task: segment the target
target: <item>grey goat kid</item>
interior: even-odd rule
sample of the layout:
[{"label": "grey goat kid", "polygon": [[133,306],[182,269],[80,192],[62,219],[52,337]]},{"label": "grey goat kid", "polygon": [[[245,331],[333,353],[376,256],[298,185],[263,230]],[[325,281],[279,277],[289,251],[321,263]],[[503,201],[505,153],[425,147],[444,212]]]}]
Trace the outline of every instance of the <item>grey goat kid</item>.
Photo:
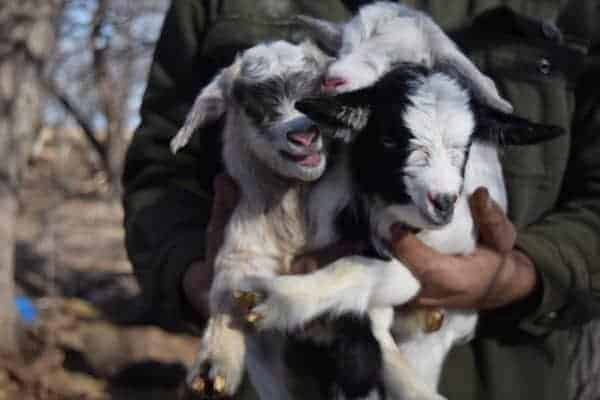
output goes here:
[{"label": "grey goat kid", "polygon": [[187,381],[209,397],[233,396],[236,392],[246,369],[261,399],[289,399],[281,355],[282,337],[275,332],[252,334],[236,326],[238,309],[243,304],[257,301],[251,294],[240,294],[241,283],[249,276],[271,277],[289,271],[293,256],[309,250],[308,235],[309,228],[305,215],[311,184],[324,173],[327,162],[326,142],[313,122],[293,107],[300,98],[316,94],[320,87],[322,75],[330,58],[309,42],[296,45],[281,41],[256,46],[243,52],[232,65],[224,69],[199,94],[184,125],[170,144],[174,153],[188,142],[195,130],[224,117],[223,140],[223,158],[227,171],[240,185],[241,197],[226,228],[224,243],[215,260],[215,277],[210,293],[211,317],[203,336],[199,355]]}]

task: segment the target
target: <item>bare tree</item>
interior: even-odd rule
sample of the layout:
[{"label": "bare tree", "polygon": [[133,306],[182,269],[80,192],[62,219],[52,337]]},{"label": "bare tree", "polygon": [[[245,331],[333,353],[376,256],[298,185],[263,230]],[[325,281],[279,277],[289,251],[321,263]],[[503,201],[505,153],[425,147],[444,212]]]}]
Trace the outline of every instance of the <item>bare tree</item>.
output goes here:
[{"label": "bare tree", "polygon": [[43,103],[42,87],[39,78],[54,44],[53,26],[56,13],[60,8],[60,0],[23,0],[0,2],[0,353],[17,353],[16,328],[16,319],[14,301],[14,260],[16,219],[18,208],[16,193],[18,182],[26,163],[26,159],[35,134],[40,126]]},{"label": "bare tree", "polygon": [[133,2],[126,0],[66,0],[59,30],[59,50],[54,58],[54,66],[47,86],[63,108],[82,131],[92,147],[115,193],[119,192],[119,181],[128,132],[131,128],[133,110],[138,106],[131,101],[139,98],[139,91],[144,83],[152,49],[158,34],[161,19],[166,6],[166,0],[150,0],[142,2]]}]

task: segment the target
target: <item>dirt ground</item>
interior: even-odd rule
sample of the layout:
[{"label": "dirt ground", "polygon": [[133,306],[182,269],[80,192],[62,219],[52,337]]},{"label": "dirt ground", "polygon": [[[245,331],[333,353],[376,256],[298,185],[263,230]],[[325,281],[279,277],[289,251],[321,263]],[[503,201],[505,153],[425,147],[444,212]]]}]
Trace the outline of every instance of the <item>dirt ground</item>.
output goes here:
[{"label": "dirt ground", "polygon": [[108,194],[108,188],[83,142],[74,134],[53,134],[38,144],[20,190],[21,205],[18,225],[16,278],[19,294],[31,298],[40,313],[37,322],[24,328],[22,336],[24,360],[0,359],[0,400],[49,399],[176,399],[186,370],[196,351],[196,339],[185,335],[170,333],[148,323],[135,281],[123,245],[122,212],[119,202]]}]

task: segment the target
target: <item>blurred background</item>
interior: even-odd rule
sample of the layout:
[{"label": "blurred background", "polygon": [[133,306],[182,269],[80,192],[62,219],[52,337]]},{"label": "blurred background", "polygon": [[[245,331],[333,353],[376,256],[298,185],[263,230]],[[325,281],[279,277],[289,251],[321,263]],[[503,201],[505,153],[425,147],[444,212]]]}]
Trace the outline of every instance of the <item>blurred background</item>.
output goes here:
[{"label": "blurred background", "polygon": [[124,250],[119,180],[126,146],[137,123],[137,114],[155,41],[169,0],[0,0],[0,399],[152,399],[175,393],[195,352],[195,343],[192,338],[165,331],[153,325],[138,299],[138,289]]}]

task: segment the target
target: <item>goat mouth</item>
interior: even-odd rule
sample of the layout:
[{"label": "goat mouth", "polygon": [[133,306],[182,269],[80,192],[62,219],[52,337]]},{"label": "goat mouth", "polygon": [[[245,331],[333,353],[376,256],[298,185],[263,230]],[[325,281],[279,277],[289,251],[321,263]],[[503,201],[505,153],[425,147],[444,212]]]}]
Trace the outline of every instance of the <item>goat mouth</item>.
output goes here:
[{"label": "goat mouth", "polygon": [[430,225],[429,229],[438,229],[442,228],[447,225],[451,221],[449,220],[441,220],[435,216],[430,215],[427,211],[420,210],[420,212],[425,221]]},{"label": "goat mouth", "polygon": [[321,164],[322,156],[321,152],[314,152],[307,154],[298,155],[290,153],[285,151],[281,151],[282,156],[286,159],[304,167],[317,167]]}]

